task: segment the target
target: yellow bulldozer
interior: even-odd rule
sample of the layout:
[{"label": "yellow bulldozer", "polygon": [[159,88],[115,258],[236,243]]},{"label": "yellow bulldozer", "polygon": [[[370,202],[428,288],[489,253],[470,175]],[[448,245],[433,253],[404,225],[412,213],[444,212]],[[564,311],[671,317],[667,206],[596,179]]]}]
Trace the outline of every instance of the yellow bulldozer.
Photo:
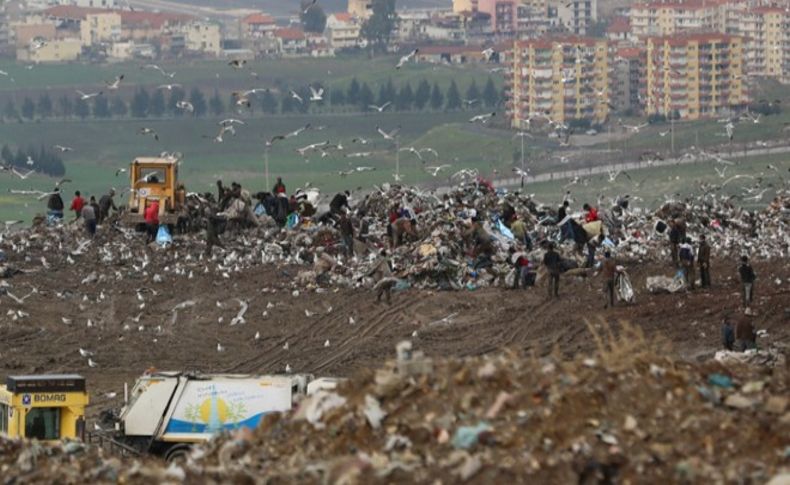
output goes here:
[{"label": "yellow bulldozer", "polygon": [[178,158],[137,157],[132,163],[129,170],[130,182],[130,192],[127,211],[124,216],[125,222],[135,225],[144,223],[144,216],[146,208],[156,200],[159,204],[159,220],[161,224],[175,224],[178,219],[179,213],[184,206],[186,197],[186,192],[184,186],[178,182]]}]

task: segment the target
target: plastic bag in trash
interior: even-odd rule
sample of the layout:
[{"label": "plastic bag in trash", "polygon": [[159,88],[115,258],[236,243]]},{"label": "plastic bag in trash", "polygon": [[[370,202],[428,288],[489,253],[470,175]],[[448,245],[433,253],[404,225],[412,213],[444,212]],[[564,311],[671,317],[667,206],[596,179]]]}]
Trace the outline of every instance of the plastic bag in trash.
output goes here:
[{"label": "plastic bag in trash", "polygon": [[499,219],[497,222],[497,228],[502,235],[511,240],[515,238],[511,230],[505,226],[503,222]]},{"label": "plastic bag in trash", "polygon": [[166,225],[160,225],[157,234],[156,240],[157,244],[164,246],[173,242],[172,237]]},{"label": "plastic bag in trash", "polygon": [[263,215],[267,215],[267,212],[264,205],[262,203],[258,203],[255,207],[254,212],[255,215],[259,217]]},{"label": "plastic bag in trash", "polygon": [[297,213],[292,213],[288,216],[287,221],[287,228],[292,229],[298,225],[300,219]]}]

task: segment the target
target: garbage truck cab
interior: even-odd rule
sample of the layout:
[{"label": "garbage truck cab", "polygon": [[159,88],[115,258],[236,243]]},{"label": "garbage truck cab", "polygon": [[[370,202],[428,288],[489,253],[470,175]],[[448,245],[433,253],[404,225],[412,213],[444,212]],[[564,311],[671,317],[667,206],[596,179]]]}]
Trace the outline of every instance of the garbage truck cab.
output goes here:
[{"label": "garbage truck cab", "polygon": [[0,386],[0,435],[10,438],[36,439],[40,441],[53,442],[65,439],[83,439],[85,431],[85,409],[89,402],[85,378],[75,374],[62,375],[33,375],[9,376],[5,385]]},{"label": "garbage truck cab", "polygon": [[267,414],[287,411],[292,408],[295,398],[306,393],[307,386],[312,377],[307,375],[281,376],[269,376],[218,374],[194,374],[178,372],[155,372],[138,378],[129,395],[127,404],[121,409],[116,425],[117,440],[141,453],[149,453],[164,457],[169,461],[185,456],[192,444],[205,442],[218,432],[256,427]]}]

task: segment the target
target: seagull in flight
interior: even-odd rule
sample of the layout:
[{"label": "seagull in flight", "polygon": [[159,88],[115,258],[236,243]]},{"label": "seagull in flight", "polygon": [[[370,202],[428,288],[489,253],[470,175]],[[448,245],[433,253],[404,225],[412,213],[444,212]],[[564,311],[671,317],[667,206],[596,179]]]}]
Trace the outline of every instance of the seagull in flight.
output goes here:
[{"label": "seagull in flight", "polygon": [[73,148],[67,146],[59,145],[55,144],[57,145],[53,145],[53,148],[57,150],[62,153],[73,151]]},{"label": "seagull in flight", "polygon": [[120,74],[120,75],[115,77],[115,79],[111,82],[109,81],[105,81],[108,90],[113,90],[111,91],[118,90],[118,89],[122,80],[124,79],[124,74]]},{"label": "seagull in flight", "polygon": [[190,113],[194,113],[194,108],[193,104],[188,101],[184,100],[180,100],[176,102],[176,108],[181,109]]},{"label": "seagull in flight", "polygon": [[314,89],[311,85],[309,87],[311,94],[309,100],[312,101],[322,101],[323,99],[324,89],[322,88],[317,89],[319,90]]},{"label": "seagull in flight", "polygon": [[484,124],[486,123],[492,118],[496,116],[496,112],[493,112],[489,113],[475,116],[470,119],[469,118],[469,123],[471,123],[480,122]]},{"label": "seagull in flight", "polygon": [[138,134],[143,135],[150,135],[157,141],[159,141],[159,135],[152,129],[147,127],[143,127],[138,130]]},{"label": "seagull in flight", "polygon": [[245,59],[232,59],[232,60],[228,62],[228,65],[235,69],[240,69],[244,68],[247,62]]},{"label": "seagull in flight", "polygon": [[398,135],[400,131],[400,127],[396,128],[390,132],[386,132],[383,130],[378,126],[376,126],[376,129],[379,134],[386,140],[395,140],[395,139]]},{"label": "seagull in flight", "polygon": [[425,167],[425,171],[435,177],[443,170],[450,168],[451,168],[451,165],[447,164],[442,164],[444,165],[435,166],[431,166]]},{"label": "seagull in flight", "polygon": [[296,100],[301,104],[303,104],[303,99],[299,94],[292,90],[289,91],[291,98],[292,98]]},{"label": "seagull in flight", "polygon": [[641,129],[645,128],[649,125],[648,123],[644,123],[639,125],[627,125],[620,123],[622,127],[634,133],[639,133]]},{"label": "seagull in flight", "polygon": [[241,125],[245,125],[245,122],[241,120],[233,118],[230,118],[222,120],[217,124],[224,127],[226,127],[231,126],[236,124]]},{"label": "seagull in flight", "polygon": [[87,94],[80,90],[76,90],[76,92],[79,96],[81,100],[86,101],[92,98],[99,96],[103,94],[103,92],[101,91],[91,93],[87,93]]},{"label": "seagull in flight", "polygon": [[368,108],[371,109],[378,111],[380,113],[382,113],[387,107],[391,105],[391,102],[387,102],[380,106],[374,105],[368,105]]},{"label": "seagull in flight", "polygon": [[159,72],[165,77],[172,78],[170,79],[174,78],[174,77],[176,73],[174,72],[169,73],[159,66],[155,64],[146,64],[140,69],[150,69],[155,70]]},{"label": "seagull in flight", "polygon": [[306,6],[303,10],[303,15],[307,13],[311,8],[317,4],[317,0],[310,0]]},{"label": "seagull in flight", "polygon": [[399,61],[396,66],[396,69],[399,69],[404,65],[410,61],[418,54],[419,50],[419,49],[416,48],[406,55],[401,57]]},{"label": "seagull in flight", "polygon": [[20,172],[14,167],[13,166],[11,170],[14,175],[15,175],[20,178],[20,179],[25,180],[35,172],[35,170],[31,170],[25,173],[24,174]]},{"label": "seagull in flight", "polygon": [[494,49],[490,47],[482,51],[482,53],[485,58],[486,62],[491,62],[491,60],[496,52]]},{"label": "seagull in flight", "polygon": [[169,91],[171,91],[175,88],[181,88],[182,86],[181,84],[177,83],[174,83],[170,84],[163,84],[158,86],[157,89],[161,89],[159,90],[165,89]]}]

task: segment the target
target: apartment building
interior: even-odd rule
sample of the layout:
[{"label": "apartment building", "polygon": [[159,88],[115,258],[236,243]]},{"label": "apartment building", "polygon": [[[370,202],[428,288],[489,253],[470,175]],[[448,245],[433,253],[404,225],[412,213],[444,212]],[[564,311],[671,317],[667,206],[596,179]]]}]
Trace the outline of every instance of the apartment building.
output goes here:
[{"label": "apartment building", "polygon": [[720,116],[738,110],[749,101],[744,85],[744,40],[740,37],[714,33],[654,37],[646,38],[646,86],[645,101],[647,114],[671,115],[690,120]]},{"label": "apartment building", "polygon": [[719,31],[722,16],[720,6],[727,2],[722,0],[684,0],[677,2],[659,2],[637,3],[631,6],[630,13],[630,22],[633,35],[640,37],[651,36],[669,36],[681,33],[690,32]]},{"label": "apartment building", "polygon": [[576,35],[587,35],[588,31],[592,24],[596,22],[598,17],[597,12],[598,7],[597,0],[560,0],[557,4],[557,16],[561,25],[570,33]]},{"label": "apartment building", "polygon": [[468,12],[474,12],[478,10],[478,0],[453,0],[453,12],[457,13]]},{"label": "apartment building", "polygon": [[121,35],[122,19],[120,13],[109,11],[108,12],[92,13],[86,14],[84,19],[80,23],[80,35],[83,47],[87,47],[104,42],[118,41]]},{"label": "apartment building", "polygon": [[572,120],[588,120],[601,123],[609,114],[610,84],[610,67],[612,63],[612,53],[607,40],[572,36],[564,37],[534,39],[515,42],[510,61],[512,67],[505,86],[509,97],[507,109],[512,125],[517,128],[526,128],[526,120],[541,115],[546,115],[556,122],[568,122]]},{"label": "apartment building", "polygon": [[745,38],[745,62],[748,68],[747,73],[754,76],[786,77],[790,71],[790,15],[784,8],[776,7],[754,7],[743,11],[739,11],[736,17],[737,21],[735,30],[731,25],[730,29]]},{"label": "apartment building", "polygon": [[221,43],[222,39],[220,25],[211,22],[195,21],[182,26],[181,31],[184,36],[184,44],[187,51],[204,53],[213,56],[219,56],[222,51],[222,47]]},{"label": "apartment building", "polygon": [[327,20],[325,34],[331,47],[336,50],[358,48],[360,44],[361,23],[347,12],[330,14]]},{"label": "apartment building", "polygon": [[348,5],[347,12],[351,15],[360,19],[365,19],[369,18],[372,14],[372,0],[348,0]]}]

